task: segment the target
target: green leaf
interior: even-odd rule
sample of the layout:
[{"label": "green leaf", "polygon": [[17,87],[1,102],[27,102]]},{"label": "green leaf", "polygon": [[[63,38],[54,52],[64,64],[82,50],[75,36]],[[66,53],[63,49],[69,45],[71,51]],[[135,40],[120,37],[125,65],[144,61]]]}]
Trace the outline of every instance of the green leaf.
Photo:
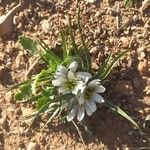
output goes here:
[{"label": "green leaf", "polygon": [[130,116],[117,106],[111,102],[107,100],[106,99],[104,105],[112,110],[125,118],[130,122],[138,129],[141,131],[142,131],[140,127],[138,125]]},{"label": "green leaf", "polygon": [[29,84],[24,84],[26,85],[22,85],[19,90],[19,92],[15,94],[15,100],[17,101],[21,101],[25,99],[31,95],[31,85]]},{"label": "green leaf", "polygon": [[133,5],[134,1],[135,0],[124,0],[125,6],[127,6],[128,7]]},{"label": "green leaf", "polygon": [[21,92],[15,94],[15,99],[16,101],[20,101],[23,100],[24,96]]},{"label": "green leaf", "polygon": [[39,74],[34,77],[34,80],[32,84],[31,85],[32,94],[35,95],[36,95],[36,92],[38,87],[41,83],[41,79],[48,78],[49,78],[49,83],[53,77],[53,75],[51,71],[52,70],[47,69],[49,70],[42,70]]},{"label": "green leaf", "polygon": [[48,97],[42,97],[38,99],[37,102],[37,110],[39,110],[42,106],[46,104],[48,100]]},{"label": "green leaf", "polygon": [[54,106],[58,103],[51,103],[45,112],[46,113],[50,113],[56,108]]},{"label": "green leaf", "polygon": [[79,32],[80,33],[80,37],[82,44],[83,47],[85,48],[86,47],[85,42],[85,40],[82,33],[81,21],[79,20],[81,20],[80,13],[80,6],[78,9],[78,16],[77,20]]},{"label": "green leaf", "polygon": [[39,73],[39,74],[35,76],[35,79],[31,85],[31,90],[33,95],[36,95],[36,91],[37,89],[38,83],[41,73]]},{"label": "green leaf", "polygon": [[32,40],[31,38],[23,36],[21,36],[20,38],[19,36],[19,41],[23,47],[24,49],[28,49],[29,51],[32,55],[37,54],[38,54],[37,45],[39,44],[37,42]]},{"label": "green leaf", "polygon": [[71,41],[71,44],[75,53],[78,51],[78,47],[75,41],[73,30],[72,28],[71,17],[69,15],[68,19],[69,25],[69,33]]},{"label": "green leaf", "polygon": [[[23,103],[27,103],[36,101],[44,95],[41,94],[39,94],[35,96],[31,96],[30,98],[26,98],[25,100],[18,101],[16,102]],[[19,94],[21,93],[16,93]],[[16,96],[17,96],[17,95],[16,94]]]},{"label": "green leaf", "polygon": [[53,51],[53,50],[48,47],[47,44],[42,41],[38,43],[40,44],[39,45],[43,48],[43,52],[41,54],[47,61],[48,62],[52,61],[54,63],[57,65],[58,65],[62,62],[61,58],[58,57]]},{"label": "green leaf", "polygon": [[20,91],[24,93],[26,95],[31,94],[31,85],[30,84],[26,84],[20,87]]},{"label": "green leaf", "polygon": [[102,80],[106,79],[112,70],[116,65],[120,59],[121,58],[128,52],[130,51],[128,50],[125,51],[121,53],[115,58],[114,59],[109,65],[109,61],[108,64],[106,67],[106,68],[103,73],[99,75],[99,78]]},{"label": "green leaf", "polygon": [[62,44],[63,54],[63,58],[64,60],[67,59],[67,58],[69,54],[68,52],[69,52],[67,48],[67,45],[66,40],[67,40],[65,36],[65,33],[62,31],[61,33],[60,31]]},{"label": "green leaf", "polygon": [[57,99],[61,100],[66,101],[72,98],[74,95],[70,93],[66,94],[64,94],[57,97]]},{"label": "green leaf", "polygon": [[9,88],[8,88],[7,92],[8,92],[15,89],[20,88],[18,87],[22,86],[26,84],[30,84],[34,79],[28,79],[28,80],[18,83],[14,85]]},{"label": "green leaf", "polygon": [[105,70],[106,68],[107,70],[107,67],[110,62],[112,58],[112,52],[111,52],[104,63],[102,65],[99,69],[97,74],[96,75],[96,76],[100,76]]},{"label": "green leaf", "polygon": [[33,119],[35,118],[42,113],[44,113],[47,109],[49,106],[51,102],[48,102],[41,107],[40,108],[38,111],[36,111],[34,116]]}]

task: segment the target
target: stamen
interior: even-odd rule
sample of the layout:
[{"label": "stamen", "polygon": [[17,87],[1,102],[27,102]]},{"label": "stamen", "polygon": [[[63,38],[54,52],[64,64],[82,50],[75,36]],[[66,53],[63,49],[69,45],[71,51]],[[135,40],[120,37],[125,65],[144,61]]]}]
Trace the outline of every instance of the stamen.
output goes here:
[{"label": "stamen", "polygon": [[76,85],[76,84],[75,80],[68,80],[65,84],[66,88],[69,89],[73,89]]}]

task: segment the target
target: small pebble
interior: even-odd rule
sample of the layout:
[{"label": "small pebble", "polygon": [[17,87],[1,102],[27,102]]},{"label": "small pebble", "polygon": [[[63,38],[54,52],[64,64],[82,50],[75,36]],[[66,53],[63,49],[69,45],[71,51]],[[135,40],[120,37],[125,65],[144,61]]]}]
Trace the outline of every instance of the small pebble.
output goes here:
[{"label": "small pebble", "polygon": [[30,142],[27,148],[27,150],[38,150],[39,145],[38,144],[34,142]]}]

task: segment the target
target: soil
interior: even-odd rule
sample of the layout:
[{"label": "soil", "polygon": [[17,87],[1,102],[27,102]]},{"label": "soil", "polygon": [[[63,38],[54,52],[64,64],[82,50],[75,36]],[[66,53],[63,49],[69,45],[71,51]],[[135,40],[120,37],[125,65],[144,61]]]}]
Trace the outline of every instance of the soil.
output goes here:
[{"label": "soil", "polygon": [[[150,111],[150,43],[150,11],[149,7],[144,11],[140,9],[142,5],[141,3],[129,8],[125,7],[123,1],[107,0],[98,1],[93,4],[84,1],[62,0],[31,0],[23,10],[15,15],[14,32],[0,39],[0,112],[0,150],[64,150],[92,150],[141,150],[146,150],[150,149],[150,117],[149,119]],[[34,59],[29,56],[27,51],[22,48],[18,42],[18,36],[25,35],[37,39],[43,40],[52,48],[57,49],[60,45],[59,32],[60,28],[67,25],[67,17],[70,13],[74,29],[76,29],[77,10],[77,4],[81,9],[82,26],[86,41],[90,48],[91,57],[93,61],[92,67],[96,70],[101,62],[111,50],[114,54],[127,49],[131,49],[131,53],[122,60],[113,72],[109,79],[105,84],[107,90],[104,96],[110,99],[134,118],[143,130],[142,134],[134,128],[128,121],[114,113],[107,108],[100,106],[99,108],[88,121],[89,127],[93,134],[88,136],[84,134],[86,145],[83,145],[74,126],[70,123],[61,124],[57,122],[57,119],[52,121],[46,128],[42,129],[44,123],[43,119],[38,118],[33,125],[29,128],[31,122],[24,122],[23,117],[32,113],[34,106],[26,104],[19,104],[15,102],[13,96],[15,91],[6,92],[7,88],[27,78],[26,74]],[[18,4],[18,0],[2,0],[0,3],[0,15],[5,14],[12,8]],[[78,42],[79,35],[76,30],[75,37]]]}]

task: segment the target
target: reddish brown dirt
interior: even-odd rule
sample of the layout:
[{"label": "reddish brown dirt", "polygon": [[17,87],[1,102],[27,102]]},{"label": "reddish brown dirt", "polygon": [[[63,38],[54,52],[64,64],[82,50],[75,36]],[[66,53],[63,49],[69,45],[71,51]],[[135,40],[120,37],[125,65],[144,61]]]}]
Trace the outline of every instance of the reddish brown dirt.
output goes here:
[{"label": "reddish brown dirt", "polygon": [[[125,8],[125,7],[122,1],[118,1],[120,7],[119,28],[117,28],[115,0],[101,0],[94,4],[88,4],[83,1],[80,2],[71,0],[67,1],[68,0],[32,0],[24,10],[16,15],[16,25],[13,34],[0,39],[0,103],[0,149],[9,150],[22,150],[26,149],[29,150],[33,149],[42,150],[79,150],[92,150],[102,150],[137,150],[139,149],[146,150],[150,149],[150,139],[149,134],[150,126],[147,130],[144,126],[146,118],[150,113],[150,39],[150,24],[148,24],[150,14],[149,9],[142,13],[140,10],[141,4],[133,8]],[[9,92],[5,94],[7,87],[25,79],[25,75],[29,67],[32,63],[33,58],[29,58],[25,49],[24,51],[17,41],[19,36],[23,34],[35,38],[43,39],[50,47],[57,48],[60,44],[60,40],[58,35],[60,27],[67,25],[67,16],[70,14],[76,30],[77,6],[77,2],[81,9],[82,24],[84,33],[91,50],[90,50],[93,63],[93,69],[97,69],[100,63],[111,50],[114,53],[122,51],[126,49],[131,49],[131,54],[125,57],[113,73],[108,82],[104,83],[107,88],[105,96],[110,99],[134,118],[143,129],[144,133],[140,134],[137,130],[133,129],[131,124],[127,121],[104,107],[100,107],[94,115],[90,118],[88,118],[89,127],[94,135],[88,136],[84,135],[86,142],[86,146],[83,145],[78,135],[76,130],[72,124],[59,124],[56,119],[42,131],[44,120],[38,119],[29,130],[29,123],[22,121],[23,116],[31,114],[33,106],[16,104],[13,98],[13,92]],[[4,14],[17,4],[18,0],[3,0],[0,4],[0,15]],[[76,32],[76,39],[78,42],[78,32]]]}]

